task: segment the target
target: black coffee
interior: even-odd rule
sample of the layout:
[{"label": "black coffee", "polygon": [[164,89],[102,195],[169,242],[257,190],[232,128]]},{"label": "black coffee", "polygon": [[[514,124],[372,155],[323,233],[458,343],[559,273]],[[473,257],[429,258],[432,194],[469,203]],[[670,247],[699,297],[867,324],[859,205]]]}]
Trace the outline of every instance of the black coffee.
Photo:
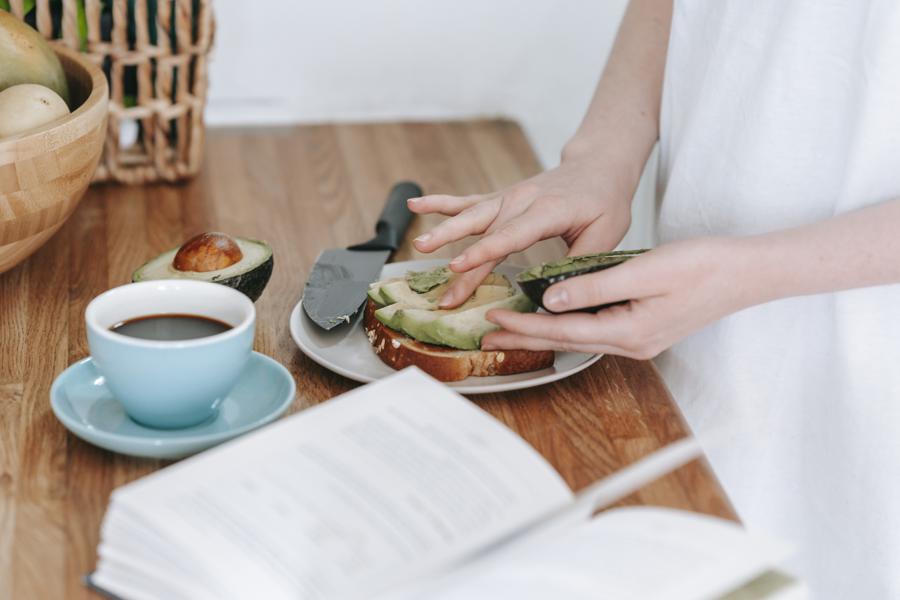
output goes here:
[{"label": "black coffee", "polygon": [[118,323],[110,328],[113,332],[140,339],[162,341],[176,341],[196,339],[211,336],[230,330],[232,326],[218,320],[202,316],[183,314],[164,314],[139,317]]}]

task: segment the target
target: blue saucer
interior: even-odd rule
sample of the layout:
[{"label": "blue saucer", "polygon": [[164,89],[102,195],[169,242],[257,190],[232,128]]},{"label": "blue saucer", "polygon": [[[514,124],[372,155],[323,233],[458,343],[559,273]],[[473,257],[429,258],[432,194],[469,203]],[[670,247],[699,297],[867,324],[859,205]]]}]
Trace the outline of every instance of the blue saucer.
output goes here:
[{"label": "blue saucer", "polygon": [[221,404],[217,415],[206,422],[189,428],[166,430],[146,427],[130,419],[105,385],[105,380],[97,371],[90,356],[73,364],[57,377],[51,388],[51,406],[56,416],[69,431],[87,442],[114,452],[135,456],[171,459],[191,455],[269,423],[284,413],[293,401],[295,394],[295,383],[289,372],[278,362],[254,351],[237,384]]}]

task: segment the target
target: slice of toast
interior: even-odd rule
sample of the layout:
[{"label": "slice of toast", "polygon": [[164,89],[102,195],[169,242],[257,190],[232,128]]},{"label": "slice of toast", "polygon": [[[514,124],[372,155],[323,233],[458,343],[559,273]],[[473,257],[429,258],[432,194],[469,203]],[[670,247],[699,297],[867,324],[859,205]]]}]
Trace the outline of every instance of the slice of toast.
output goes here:
[{"label": "slice of toast", "polygon": [[510,350],[495,351],[461,350],[420,342],[388,327],[379,321],[374,314],[379,307],[370,298],[366,305],[363,321],[366,334],[375,352],[384,363],[397,370],[414,365],[440,381],[448,382],[461,380],[471,376],[509,375],[539,370],[553,366],[555,353],[552,351]]}]

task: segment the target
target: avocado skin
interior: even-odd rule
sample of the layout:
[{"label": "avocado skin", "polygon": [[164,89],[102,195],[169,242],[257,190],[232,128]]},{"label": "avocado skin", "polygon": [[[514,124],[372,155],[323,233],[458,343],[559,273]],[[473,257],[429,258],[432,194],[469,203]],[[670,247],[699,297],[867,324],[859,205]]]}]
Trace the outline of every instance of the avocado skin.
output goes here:
[{"label": "avocado skin", "polygon": [[271,276],[274,265],[274,257],[269,255],[269,258],[258,266],[250,271],[221,280],[214,280],[213,282],[228,286],[241,292],[247,296],[254,302],[260,297],[266,286]]},{"label": "avocado skin", "polygon": [[[620,264],[648,250],[642,248],[641,250],[625,251],[587,255],[571,258],[589,260],[593,258],[604,261],[602,262],[568,270],[562,267],[562,272],[547,276],[536,276],[544,267],[557,265],[570,259],[564,259],[555,263],[549,263],[532,267],[521,272],[517,278],[517,282],[522,291],[536,304],[548,312],[554,312],[543,305],[543,295],[550,286],[573,277],[603,270]],[[601,309],[616,305],[622,302],[613,303],[583,308],[565,312],[587,312],[594,313]]]}]

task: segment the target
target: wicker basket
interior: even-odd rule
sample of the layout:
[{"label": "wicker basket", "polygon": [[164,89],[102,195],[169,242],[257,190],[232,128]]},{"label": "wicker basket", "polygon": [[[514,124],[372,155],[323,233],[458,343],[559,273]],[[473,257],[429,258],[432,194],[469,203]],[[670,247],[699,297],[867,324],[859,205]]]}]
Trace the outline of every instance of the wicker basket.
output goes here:
[{"label": "wicker basket", "polygon": [[[87,53],[93,61],[104,69],[110,82],[109,120],[103,157],[94,175],[94,181],[113,180],[133,185],[161,180],[177,181],[194,175],[200,167],[204,142],[203,114],[208,82],[207,62],[214,31],[211,0],[37,0],[27,19],[45,36]],[[22,19],[28,0],[8,0],[11,13]]]}]

